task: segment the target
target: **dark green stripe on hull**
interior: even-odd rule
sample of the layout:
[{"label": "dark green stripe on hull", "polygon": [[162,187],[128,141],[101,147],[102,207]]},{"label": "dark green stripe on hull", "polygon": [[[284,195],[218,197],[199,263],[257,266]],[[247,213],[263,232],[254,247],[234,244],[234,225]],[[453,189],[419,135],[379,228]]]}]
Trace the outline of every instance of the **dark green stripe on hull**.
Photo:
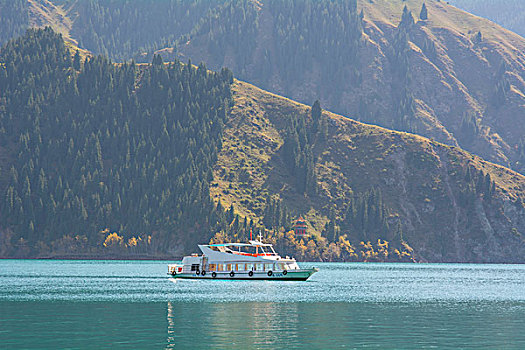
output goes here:
[{"label": "dark green stripe on hull", "polygon": [[214,277],[216,278],[210,277],[194,276],[190,276],[170,275],[174,278],[183,279],[190,279],[213,280],[261,280],[284,281],[305,281],[311,276],[303,277],[288,277],[290,278],[284,277],[275,278],[269,277]]},{"label": "dark green stripe on hull", "polygon": [[194,274],[177,274],[167,273],[174,278],[183,279],[191,279],[214,280],[212,279],[221,280],[261,280],[284,281],[305,281],[319,270],[315,269],[295,271],[293,272],[288,271],[288,273],[283,275],[282,272],[277,272],[272,275],[269,275],[265,273],[259,273],[249,276],[247,272],[236,273],[232,276],[228,273],[223,272],[219,273],[214,277],[212,274],[215,272],[208,272],[205,276]]}]

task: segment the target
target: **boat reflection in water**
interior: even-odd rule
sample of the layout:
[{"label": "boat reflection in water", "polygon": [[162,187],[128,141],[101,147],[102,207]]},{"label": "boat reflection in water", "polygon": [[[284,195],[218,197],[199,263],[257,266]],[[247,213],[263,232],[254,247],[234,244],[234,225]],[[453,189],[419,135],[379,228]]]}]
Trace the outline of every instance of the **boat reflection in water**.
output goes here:
[{"label": "boat reflection in water", "polygon": [[167,302],[167,349],[194,348],[200,344],[205,348],[237,349],[260,348],[273,348],[283,346],[283,335],[290,340],[297,339],[299,326],[298,317],[298,305],[293,303],[212,303],[192,304],[189,309],[187,303]]}]

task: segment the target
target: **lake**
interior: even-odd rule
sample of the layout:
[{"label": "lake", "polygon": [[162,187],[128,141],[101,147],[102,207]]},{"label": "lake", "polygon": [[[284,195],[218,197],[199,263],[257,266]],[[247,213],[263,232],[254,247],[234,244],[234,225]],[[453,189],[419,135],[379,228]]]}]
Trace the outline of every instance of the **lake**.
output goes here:
[{"label": "lake", "polygon": [[357,348],[390,349],[458,348],[525,349],[525,265],[428,264],[302,263],[304,267],[317,266],[321,270],[306,282],[196,280],[173,280],[166,275],[168,262],[158,261],[12,260],[0,260],[0,349],[55,349],[59,348],[82,349],[285,349],[352,349]]}]

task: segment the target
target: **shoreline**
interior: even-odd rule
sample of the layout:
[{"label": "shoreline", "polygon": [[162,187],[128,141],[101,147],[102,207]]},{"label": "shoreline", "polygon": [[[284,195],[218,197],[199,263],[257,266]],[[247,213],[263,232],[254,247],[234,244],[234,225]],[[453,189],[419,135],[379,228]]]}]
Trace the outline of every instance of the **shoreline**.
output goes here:
[{"label": "shoreline", "polygon": [[25,257],[21,258],[15,257],[0,257],[0,260],[91,260],[95,261],[110,260],[138,261],[152,260],[153,261],[178,261],[182,259],[182,257],[171,257],[167,256],[159,257],[151,256],[129,257],[115,257],[93,256],[54,256],[50,257]]},{"label": "shoreline", "polygon": [[[70,260],[103,261],[181,261],[183,257],[157,256],[123,257],[113,257],[91,256],[55,256],[51,257],[26,257],[22,258],[12,257],[0,257],[0,260]],[[459,262],[455,261],[439,262],[420,261],[410,262],[380,261],[298,261],[298,263],[343,263],[372,264],[376,263],[387,264],[421,264],[425,265],[432,264],[450,264],[473,265],[525,265],[525,262]]]}]

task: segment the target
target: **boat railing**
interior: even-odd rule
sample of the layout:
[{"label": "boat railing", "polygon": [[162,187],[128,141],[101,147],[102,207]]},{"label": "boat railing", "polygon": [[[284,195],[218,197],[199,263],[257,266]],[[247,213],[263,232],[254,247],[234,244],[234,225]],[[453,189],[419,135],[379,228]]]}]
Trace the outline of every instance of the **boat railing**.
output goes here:
[{"label": "boat railing", "polygon": [[231,253],[236,255],[249,256],[255,257],[264,256],[277,256],[277,254],[271,253],[251,253],[235,251],[232,251]]}]

